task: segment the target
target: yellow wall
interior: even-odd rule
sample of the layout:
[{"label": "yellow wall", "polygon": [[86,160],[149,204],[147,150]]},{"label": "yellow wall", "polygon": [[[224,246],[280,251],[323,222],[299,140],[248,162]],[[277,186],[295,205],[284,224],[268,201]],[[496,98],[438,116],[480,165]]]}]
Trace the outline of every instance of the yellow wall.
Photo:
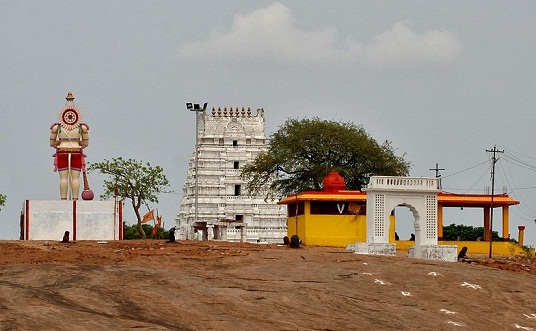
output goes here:
[{"label": "yellow wall", "polygon": [[[296,233],[296,222],[297,224],[297,233],[303,244],[313,246],[345,247],[349,244],[366,241],[366,215],[310,215],[310,203],[307,201],[304,206],[305,215],[294,216],[287,218],[287,234],[289,238]],[[458,245],[458,253],[465,245],[468,249],[467,254],[489,254],[489,242],[483,241],[441,241],[437,244],[444,245]],[[492,254],[503,255],[523,255],[524,253],[520,247],[510,242],[493,242]],[[397,244],[397,250],[406,250],[410,247],[414,246],[415,242],[404,240],[395,241],[394,237],[395,229],[395,216],[390,215],[389,242]]]},{"label": "yellow wall", "polygon": [[[305,202],[305,215],[299,215],[297,219],[298,227],[298,235],[304,245],[317,246],[345,247],[349,244],[366,241],[366,216],[346,215],[310,215],[310,206],[309,202]],[[296,233],[296,216],[287,218],[287,234],[289,238]]]},{"label": "yellow wall", "polygon": [[309,215],[306,226],[305,235],[302,240],[303,244],[317,246],[324,246],[345,247],[349,244],[366,241],[366,217],[353,215]]},{"label": "yellow wall", "polygon": [[[489,242],[481,241],[439,241],[438,244],[441,245],[456,245],[459,253],[464,246],[468,247],[467,253],[468,255],[475,254],[489,254]],[[517,244],[508,242],[493,242],[492,255],[503,255],[507,256],[516,255],[521,256],[525,254],[524,252]],[[402,240],[395,242],[397,246],[397,250],[403,251],[407,251],[409,247],[414,246],[415,242],[413,241]]]},{"label": "yellow wall", "polygon": [[[305,217],[304,215],[300,215],[296,218],[295,216],[288,218],[287,219],[287,235],[289,238],[289,240],[292,235],[298,234],[296,235],[301,239],[305,238]],[[296,234],[296,230],[298,230],[298,231]]]},{"label": "yellow wall", "polygon": [[[465,246],[468,248],[467,253],[468,255],[475,254],[489,254],[490,243],[485,241],[440,241],[439,244],[442,245],[458,245],[458,252]],[[496,242],[494,241],[492,245],[492,255],[524,255],[523,251],[517,244],[509,242]]]}]

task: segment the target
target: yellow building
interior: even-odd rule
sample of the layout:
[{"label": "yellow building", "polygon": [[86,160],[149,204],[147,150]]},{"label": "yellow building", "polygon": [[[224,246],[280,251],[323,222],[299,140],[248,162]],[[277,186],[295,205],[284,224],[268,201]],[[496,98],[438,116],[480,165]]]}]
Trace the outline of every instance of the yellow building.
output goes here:
[{"label": "yellow building", "polygon": [[[304,245],[319,246],[345,247],[350,244],[366,241],[366,206],[367,196],[366,192],[345,190],[345,181],[336,171],[332,171],[324,180],[324,190],[304,192],[289,195],[278,203],[287,205],[287,237],[297,234]],[[491,208],[500,208],[502,212],[501,222],[503,242],[493,242],[493,253],[507,255],[515,251],[518,255],[521,251],[509,242],[509,206],[520,203],[506,195],[487,195],[439,193],[437,209],[437,232],[439,244],[450,245],[458,245],[459,250],[464,246],[468,247],[468,252],[484,254],[488,253],[490,245],[489,240],[490,214]],[[458,242],[443,241],[443,209],[448,207],[463,208],[481,208],[483,212],[483,226],[486,230],[483,241],[477,242],[462,241]],[[397,244],[397,249],[406,249],[413,245],[413,241],[405,241],[395,240],[395,217],[392,213],[390,219],[389,242]]]}]

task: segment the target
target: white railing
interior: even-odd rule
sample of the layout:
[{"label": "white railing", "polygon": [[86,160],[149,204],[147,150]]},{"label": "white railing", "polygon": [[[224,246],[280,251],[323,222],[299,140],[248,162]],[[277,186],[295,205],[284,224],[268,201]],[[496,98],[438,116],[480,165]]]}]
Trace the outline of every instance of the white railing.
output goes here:
[{"label": "white railing", "polygon": [[412,177],[386,176],[372,176],[367,187],[368,188],[396,189],[413,190],[433,190],[438,188],[438,178]]},{"label": "white railing", "polygon": [[[246,232],[246,240],[249,242],[255,242],[259,240],[263,242],[274,243],[283,243],[283,237],[287,235],[287,227],[278,227],[256,228],[252,229],[247,227],[243,230]],[[241,230],[228,227],[227,230],[227,241],[241,241]]]}]

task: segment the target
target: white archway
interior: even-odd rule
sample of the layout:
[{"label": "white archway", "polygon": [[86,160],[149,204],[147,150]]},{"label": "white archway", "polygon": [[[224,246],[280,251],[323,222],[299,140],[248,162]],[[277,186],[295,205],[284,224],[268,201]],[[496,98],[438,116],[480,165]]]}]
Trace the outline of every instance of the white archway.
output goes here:
[{"label": "white archway", "polygon": [[437,187],[437,179],[430,178],[391,177],[379,176],[372,176],[368,186],[365,190],[367,193],[367,242],[374,243],[389,243],[389,217],[391,210],[395,209],[398,205],[404,205],[409,206],[415,217],[415,227],[416,245],[420,244],[437,245],[437,196],[440,190]]},{"label": "white archway", "polygon": [[374,176],[370,178],[369,186],[363,190],[367,192],[367,226],[366,243],[358,243],[352,247],[357,253],[396,255],[396,244],[389,244],[389,231],[390,223],[389,218],[391,211],[399,205],[403,205],[409,207],[415,218],[414,224],[415,230],[415,245],[408,254],[413,257],[439,260],[456,261],[457,257],[457,246],[438,245],[437,228],[437,196],[440,191],[438,187],[438,180],[434,178],[409,177]]}]

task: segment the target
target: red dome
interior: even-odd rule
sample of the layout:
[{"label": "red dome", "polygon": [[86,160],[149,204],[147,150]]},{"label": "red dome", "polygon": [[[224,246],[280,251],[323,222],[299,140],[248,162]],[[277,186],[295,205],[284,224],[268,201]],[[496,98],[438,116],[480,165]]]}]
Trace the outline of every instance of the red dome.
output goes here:
[{"label": "red dome", "polygon": [[325,177],[323,183],[324,191],[327,192],[336,192],[340,190],[344,190],[346,186],[344,178],[342,176],[341,177],[337,171],[333,170]]}]

